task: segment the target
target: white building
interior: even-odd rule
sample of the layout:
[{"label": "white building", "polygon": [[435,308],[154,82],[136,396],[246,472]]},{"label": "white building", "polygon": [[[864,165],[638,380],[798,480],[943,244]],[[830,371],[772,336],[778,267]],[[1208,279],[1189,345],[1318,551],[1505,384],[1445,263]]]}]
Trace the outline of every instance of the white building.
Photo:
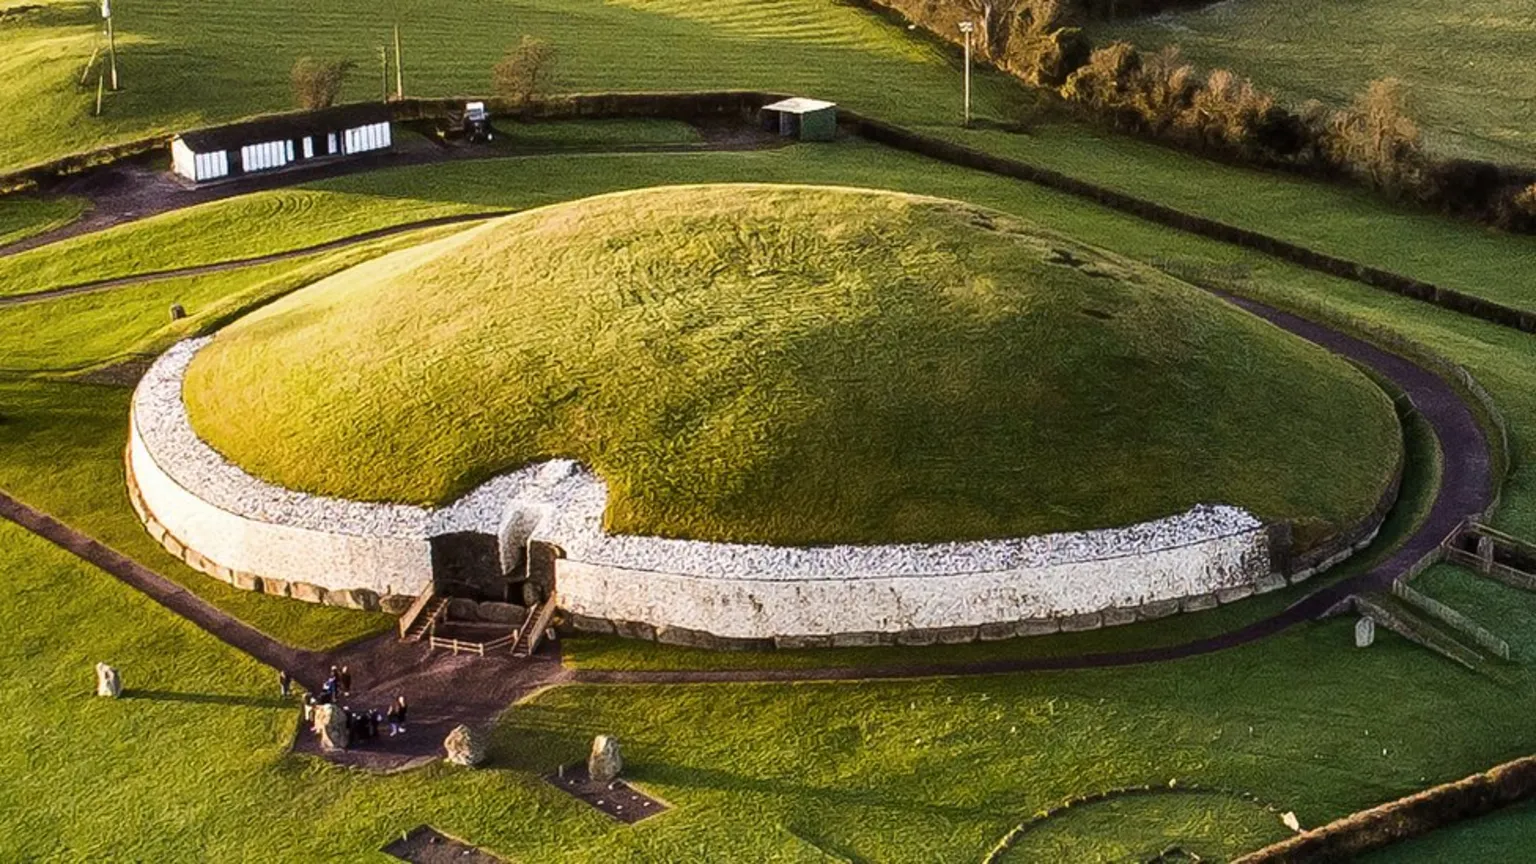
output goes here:
[{"label": "white building", "polygon": [[272,170],[319,159],[338,158],[391,148],[391,113],[387,104],[363,103],[273,117],[188,132],[175,136],[171,144],[173,172],[189,180],[202,182]]}]

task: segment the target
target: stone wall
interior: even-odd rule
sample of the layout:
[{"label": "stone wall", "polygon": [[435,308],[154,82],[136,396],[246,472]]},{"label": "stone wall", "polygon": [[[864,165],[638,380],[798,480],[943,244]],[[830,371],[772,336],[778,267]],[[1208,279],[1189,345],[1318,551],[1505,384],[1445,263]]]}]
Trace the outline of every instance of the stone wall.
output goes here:
[{"label": "stone wall", "polygon": [[[730,639],[814,641],[847,634],[867,634],[868,641],[904,641],[898,635],[932,632],[934,641],[974,641],[985,626],[992,639],[1028,633],[1089,629],[1169,614],[1187,606],[1215,606],[1220,595],[1234,601],[1251,595],[1270,574],[1267,533],[1261,525],[1244,531],[1130,556],[1028,565],[995,571],[819,578],[703,577],[628,569],[568,559],[559,561],[557,572],[560,602],[580,628],[618,632],[627,624],[705,633]],[[1285,580],[1268,579],[1264,588],[1281,587]],[[629,635],[647,635],[631,625]]]},{"label": "stone wall", "polygon": [[576,627],[671,642],[719,647],[953,642],[1090,629],[1209,608],[1286,584],[1270,565],[1270,530],[1242,509],[1201,505],[1184,514],[1121,528],[989,541],[871,546],[776,547],[606,534],[601,527],[608,492],[602,480],[570,460],[554,460],[501,475],[440,510],[309,496],[263,482],[231,464],[193,433],[181,395],[182,378],[205,338],[179,343],[153,364],[134,393],[127,458],[131,493],[146,526],[166,547],[193,566],[238,586],[321,602],[391,608],[432,580],[430,537],[473,530],[497,539],[506,562],[521,543],[562,552],[554,561],[558,599]]}]

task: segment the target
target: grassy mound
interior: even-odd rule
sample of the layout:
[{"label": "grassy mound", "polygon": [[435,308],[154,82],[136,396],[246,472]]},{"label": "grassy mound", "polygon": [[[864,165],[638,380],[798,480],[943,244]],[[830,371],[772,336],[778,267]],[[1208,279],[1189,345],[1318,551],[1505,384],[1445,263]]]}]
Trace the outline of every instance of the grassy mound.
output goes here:
[{"label": "grassy mound", "polygon": [[1401,440],[1388,400],[1349,365],[1192,287],[1005,215],[950,201],[851,189],[740,185],[664,188],[600,197],[523,213],[345,271],[257,312],[220,334],[189,370],[186,395],[195,429],[250,472],[288,487],[357,499],[442,504],[500,472],[543,458],[570,455],[594,467],[610,483],[609,529],[626,532],[775,543],[877,542],[980,538],[1127,524],[1214,500],[1248,507],[1263,517],[1352,522],[1370,510],[1387,479]]}]

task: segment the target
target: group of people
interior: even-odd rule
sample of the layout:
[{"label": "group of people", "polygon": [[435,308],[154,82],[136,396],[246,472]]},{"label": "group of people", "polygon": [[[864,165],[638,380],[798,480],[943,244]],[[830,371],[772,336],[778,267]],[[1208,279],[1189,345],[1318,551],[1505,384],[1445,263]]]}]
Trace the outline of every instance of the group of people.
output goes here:
[{"label": "group of people", "polygon": [[[408,706],[404,695],[397,695],[390,707],[382,712],[376,709],[355,711],[345,705],[341,705],[341,710],[347,721],[349,737],[352,741],[369,740],[378,737],[381,726],[388,724],[390,737],[405,733]],[[340,698],[352,695],[352,677],[348,666],[332,666],[328,676],[318,693],[306,697],[304,708],[304,720],[311,723],[317,705],[340,704]],[[279,670],[279,690],[284,697],[291,696],[293,679],[287,670]]]}]

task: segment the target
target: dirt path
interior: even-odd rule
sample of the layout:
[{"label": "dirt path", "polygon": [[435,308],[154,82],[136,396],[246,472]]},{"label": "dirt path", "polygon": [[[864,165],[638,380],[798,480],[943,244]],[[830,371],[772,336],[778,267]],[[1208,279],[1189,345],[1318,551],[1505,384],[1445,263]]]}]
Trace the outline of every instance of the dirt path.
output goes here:
[{"label": "dirt path", "polygon": [[227,271],[297,258],[308,255],[350,247],[378,239],[420,229],[464,223],[505,215],[512,211],[487,211],[430,218],[381,228],[311,246],[258,256],[93,281],[22,294],[0,296],[0,307],[51,300],[64,296],[111,289],[174,277],[187,277]]},{"label": "dirt path", "polygon": [[[835,681],[978,675],[1132,665],[1190,657],[1251,643],[1316,617],[1352,593],[1384,587],[1450,533],[1464,516],[1484,508],[1493,494],[1488,443],[1470,408],[1446,381],[1403,358],[1316,323],[1248,300],[1228,297],[1229,302],[1336,353],[1363,363],[1392,380],[1412,398],[1440,441],[1445,463],[1442,482],[1427,519],[1395,553],[1369,570],[1313,592],[1275,615],[1224,634],[1177,645],[1120,652],[947,664],[919,662],[885,667],[635,671],[567,669],[554,654],[524,661],[434,653],[422,643],[401,643],[391,633],[328,653],[300,651],[268,637],[152,571],[50,517],[0,493],[0,514],[105,570],[224,641],[274,668],[288,668],[307,689],[318,689],[331,665],[349,665],[356,687],[346,704],[367,708],[385,708],[395,694],[405,694],[413,706],[409,733],[400,739],[385,738],[340,754],[320,754],[333,761],[374,770],[398,770],[440,757],[442,737],[456,724],[489,725],[513,702],[542,687],[564,683],[607,684],[693,684],[717,682]],[[319,753],[312,734],[302,729],[294,748],[300,752]],[[921,649],[913,649],[913,660],[921,660]]]}]

